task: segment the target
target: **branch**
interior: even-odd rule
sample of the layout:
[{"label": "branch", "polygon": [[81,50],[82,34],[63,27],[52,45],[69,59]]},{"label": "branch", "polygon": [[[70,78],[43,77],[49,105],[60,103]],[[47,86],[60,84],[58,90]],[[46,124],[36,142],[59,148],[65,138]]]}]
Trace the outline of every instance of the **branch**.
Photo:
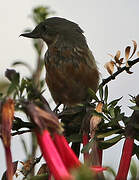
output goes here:
[{"label": "branch", "polygon": [[18,131],[10,134],[13,135],[11,136],[19,135],[30,132],[32,132],[32,130],[24,130],[22,131]]},{"label": "branch", "polygon": [[136,59],[132,61],[128,61],[128,63],[129,67],[127,67],[125,66],[119,69],[117,70],[119,71],[117,71],[113,74],[107,78],[102,80],[102,84],[101,82],[100,86],[104,86],[105,85],[112,80],[114,80],[116,77],[117,76],[124,71],[128,71],[133,65],[139,62],[139,58]]}]

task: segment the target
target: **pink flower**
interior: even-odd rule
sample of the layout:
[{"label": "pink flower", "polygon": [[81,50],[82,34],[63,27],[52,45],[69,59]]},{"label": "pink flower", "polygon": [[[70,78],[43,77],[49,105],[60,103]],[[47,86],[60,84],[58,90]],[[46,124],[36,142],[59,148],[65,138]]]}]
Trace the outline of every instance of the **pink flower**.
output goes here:
[{"label": "pink flower", "polygon": [[117,176],[116,175],[116,180],[122,180],[120,179],[125,180],[127,179],[127,177],[128,173],[131,160],[133,148],[134,143],[134,139],[129,137],[128,136],[125,140],[124,144],[121,158],[120,163],[120,164]]},{"label": "pink flower", "polygon": [[40,145],[41,150],[43,154],[44,159],[45,159],[50,170],[50,171],[56,180],[70,180],[71,178],[71,177],[64,164],[57,150],[49,133],[48,130],[44,130],[42,133],[36,132],[37,137],[39,145]]}]

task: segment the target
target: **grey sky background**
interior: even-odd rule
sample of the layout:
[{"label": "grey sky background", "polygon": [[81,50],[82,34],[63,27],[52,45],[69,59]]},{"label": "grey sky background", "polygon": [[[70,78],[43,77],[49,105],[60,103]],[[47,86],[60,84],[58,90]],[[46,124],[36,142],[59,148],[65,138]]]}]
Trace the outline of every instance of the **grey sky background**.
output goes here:
[{"label": "grey sky background", "polygon": [[[1,59],[0,68],[0,78],[4,78],[4,72],[6,68],[10,68],[13,61],[20,59],[24,61],[29,63],[33,67],[35,67],[35,53],[32,47],[32,44],[30,39],[19,38],[19,35],[27,28],[33,28],[34,26],[31,19],[29,17],[33,8],[39,5],[49,6],[52,10],[57,13],[53,16],[58,16],[63,17],[78,23],[85,32],[85,35],[90,48],[92,51],[98,63],[102,78],[108,77],[108,74],[104,68],[105,63],[110,60],[108,53],[115,55],[117,50],[121,50],[124,55],[125,46],[132,45],[132,40],[136,40],[136,41],[139,46],[139,0],[88,0],[84,1],[78,0],[72,0],[68,1],[64,0],[27,0],[21,1],[17,0],[11,1],[6,0],[1,2],[0,11],[0,61]],[[123,96],[123,100],[120,102],[123,106],[123,110],[129,115],[131,112],[127,106],[130,106],[128,94],[137,95],[139,92],[138,78],[139,76],[139,65],[137,64],[132,68],[133,74],[131,75],[124,73],[120,75],[113,81],[109,83],[109,100]],[[104,158],[104,165],[110,166],[115,168],[118,167],[120,154],[122,147],[122,141],[112,148],[105,151]],[[25,156],[22,150],[19,137],[14,137],[12,141],[13,160],[23,160]],[[0,177],[5,168],[4,154],[1,142],[0,143],[0,161],[1,159],[0,168]],[[23,75],[27,75],[29,73],[22,67],[18,67],[16,71],[20,71]],[[28,142],[29,147],[29,139]]]}]

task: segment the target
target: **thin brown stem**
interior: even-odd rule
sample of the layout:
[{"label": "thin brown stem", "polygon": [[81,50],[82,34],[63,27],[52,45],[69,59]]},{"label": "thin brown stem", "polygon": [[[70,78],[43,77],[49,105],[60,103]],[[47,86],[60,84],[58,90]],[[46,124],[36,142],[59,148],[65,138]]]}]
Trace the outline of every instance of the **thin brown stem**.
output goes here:
[{"label": "thin brown stem", "polygon": [[131,61],[128,61],[128,63],[129,67],[125,66],[119,69],[117,70],[119,71],[117,71],[113,74],[107,78],[105,79],[103,79],[102,84],[101,82],[100,86],[104,86],[105,85],[112,80],[114,80],[118,75],[124,71],[128,71],[132,66],[139,62],[139,58],[136,59]]}]

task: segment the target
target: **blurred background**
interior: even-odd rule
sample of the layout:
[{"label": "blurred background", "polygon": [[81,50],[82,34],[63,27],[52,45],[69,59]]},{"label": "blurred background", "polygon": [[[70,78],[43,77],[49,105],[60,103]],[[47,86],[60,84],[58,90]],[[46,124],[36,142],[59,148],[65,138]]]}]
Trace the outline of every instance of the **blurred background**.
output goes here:
[{"label": "blurred background", "polygon": [[[109,76],[107,72],[104,68],[104,64],[111,59],[108,53],[115,55],[117,50],[121,50],[123,56],[126,45],[132,45],[132,40],[135,40],[139,46],[139,9],[138,11],[139,4],[139,0],[107,0],[103,1],[99,0],[92,0],[88,1],[74,0],[67,1],[63,0],[38,0],[29,0],[19,1],[18,0],[10,1],[6,0],[1,2],[0,11],[0,60],[0,80],[4,80],[4,73],[7,68],[11,68],[12,63],[17,60],[20,60],[29,64],[34,69],[36,65],[35,56],[36,58],[36,53],[32,47],[32,40],[23,38],[18,36],[26,29],[33,29],[35,25],[31,19],[32,9],[41,5],[49,7],[52,12],[51,16],[57,16],[66,18],[79,24],[84,31],[90,48],[95,56],[102,78]],[[127,115],[131,115],[131,110],[127,107],[130,105],[129,98],[130,100],[129,94],[136,95],[139,93],[138,76],[139,78],[139,65],[137,64],[131,69],[134,73],[130,75],[125,72],[121,74],[113,81],[109,82],[109,100],[123,96],[123,99],[119,102],[122,104],[123,108]],[[119,143],[105,151],[103,164],[112,167],[116,172],[118,167],[122,148],[122,140]],[[19,137],[15,136],[12,140],[12,144],[13,160],[24,160],[25,154]],[[0,140],[0,151],[1,149],[0,158],[1,162],[0,165],[0,178],[6,168],[3,148]],[[23,76],[27,76],[30,72],[23,66],[17,66],[16,70],[20,72]],[[30,135],[22,136],[27,142],[28,149],[30,147]],[[52,102],[51,98],[48,94],[47,101]],[[45,52],[47,47],[44,47],[44,54]],[[51,106],[55,106],[53,102]]]}]

